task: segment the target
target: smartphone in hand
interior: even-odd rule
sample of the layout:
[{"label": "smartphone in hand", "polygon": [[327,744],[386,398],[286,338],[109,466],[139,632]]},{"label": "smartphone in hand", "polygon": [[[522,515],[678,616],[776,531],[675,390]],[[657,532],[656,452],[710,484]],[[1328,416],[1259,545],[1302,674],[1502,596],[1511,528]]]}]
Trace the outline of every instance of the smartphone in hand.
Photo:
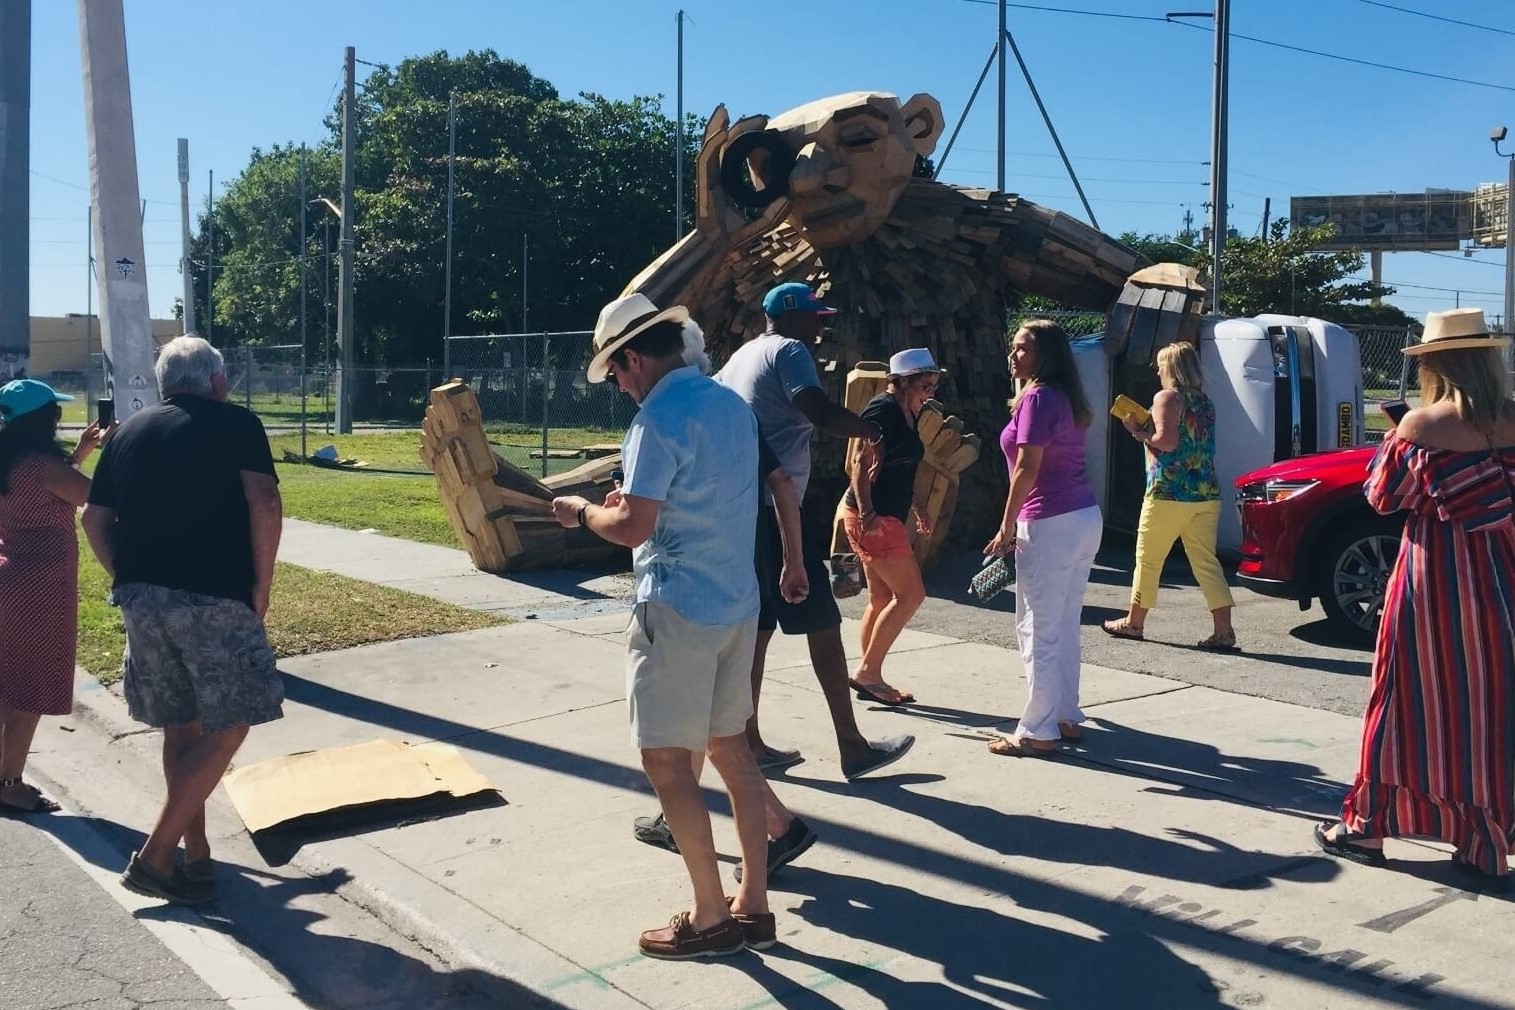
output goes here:
[{"label": "smartphone in hand", "polygon": [[114,403],[113,398],[102,398],[97,400],[97,423],[102,430],[110,427],[114,420]]},{"label": "smartphone in hand", "polygon": [[1391,424],[1396,426],[1410,409],[1408,403],[1402,399],[1387,401],[1380,404],[1380,410],[1390,420]]}]

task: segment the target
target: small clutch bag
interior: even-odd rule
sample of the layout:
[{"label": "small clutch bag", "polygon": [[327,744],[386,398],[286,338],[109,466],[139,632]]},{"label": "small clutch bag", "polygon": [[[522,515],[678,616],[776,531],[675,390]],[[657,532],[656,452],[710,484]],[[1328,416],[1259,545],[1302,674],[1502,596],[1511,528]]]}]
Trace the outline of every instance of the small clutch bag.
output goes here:
[{"label": "small clutch bag", "polygon": [[1000,593],[1010,587],[1015,582],[1015,570],[1014,553],[1003,556],[991,555],[985,558],[980,571],[970,580],[969,593],[981,603],[987,603]]}]

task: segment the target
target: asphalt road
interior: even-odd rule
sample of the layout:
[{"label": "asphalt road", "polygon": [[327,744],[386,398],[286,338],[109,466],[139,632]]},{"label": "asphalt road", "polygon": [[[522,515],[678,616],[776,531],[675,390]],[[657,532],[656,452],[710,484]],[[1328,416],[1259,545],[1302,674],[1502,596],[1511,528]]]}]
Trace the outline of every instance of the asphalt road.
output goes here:
[{"label": "asphalt road", "polygon": [[[1263,597],[1232,586],[1237,605],[1234,617],[1241,653],[1221,655],[1196,650],[1193,645],[1211,632],[1210,616],[1179,548],[1168,560],[1157,608],[1147,618],[1145,643],[1113,639],[1100,629],[1101,621],[1124,615],[1129,599],[1135,542],[1128,536],[1107,533],[1086,597],[1082,641],[1084,662],[1355,716],[1362,713],[1367,697],[1371,651],[1343,640],[1327,623],[1318,603],[1303,613],[1294,602]],[[1015,649],[1013,621],[1014,593],[1009,591],[985,607],[967,594],[969,580],[981,561],[977,552],[943,558],[927,578],[928,599],[909,625],[914,629]],[[909,689],[909,670],[897,661],[884,669],[891,683]],[[842,602],[844,614],[860,616],[862,597]]]}]

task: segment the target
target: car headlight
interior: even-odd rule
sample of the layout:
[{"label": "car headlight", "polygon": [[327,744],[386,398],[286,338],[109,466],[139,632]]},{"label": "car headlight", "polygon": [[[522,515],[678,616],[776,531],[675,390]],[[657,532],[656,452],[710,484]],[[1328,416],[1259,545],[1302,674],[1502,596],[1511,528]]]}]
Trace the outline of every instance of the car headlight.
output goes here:
[{"label": "car headlight", "polygon": [[1305,479],[1275,479],[1249,483],[1241,488],[1238,497],[1241,502],[1259,502],[1276,503],[1291,499],[1313,488],[1320,481]]}]

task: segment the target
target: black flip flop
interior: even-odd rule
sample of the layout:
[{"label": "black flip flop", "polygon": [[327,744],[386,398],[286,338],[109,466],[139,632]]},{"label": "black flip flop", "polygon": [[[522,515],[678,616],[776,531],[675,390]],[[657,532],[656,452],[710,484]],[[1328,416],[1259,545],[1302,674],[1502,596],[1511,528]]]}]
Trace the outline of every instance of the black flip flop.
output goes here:
[{"label": "black flip flop", "polygon": [[858,700],[874,702],[889,707],[896,707],[913,703],[916,699],[912,694],[894,689],[896,697],[889,699],[876,692],[882,685],[865,684],[849,677],[849,685],[855,690]]},{"label": "black flip flop", "polygon": [[[1369,836],[1352,834],[1341,821],[1318,822],[1313,829],[1314,837],[1319,847],[1328,854],[1367,866],[1382,867],[1386,865],[1386,859],[1381,849],[1372,848],[1352,844],[1352,838],[1361,839]],[[1337,838],[1333,839],[1327,836],[1327,831],[1338,826],[1342,827]]]}]

